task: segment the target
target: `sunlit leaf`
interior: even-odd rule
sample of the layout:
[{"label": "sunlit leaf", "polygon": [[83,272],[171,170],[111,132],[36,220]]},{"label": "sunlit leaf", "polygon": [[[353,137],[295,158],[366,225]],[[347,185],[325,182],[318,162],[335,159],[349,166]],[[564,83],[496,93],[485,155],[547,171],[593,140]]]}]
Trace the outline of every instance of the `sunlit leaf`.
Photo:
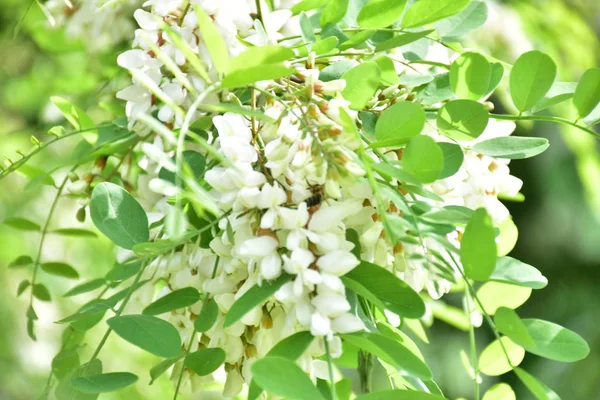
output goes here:
[{"label": "sunlit leaf", "polygon": [[253,378],[259,385],[270,393],[287,398],[291,400],[324,400],[324,398],[316,387],[312,383],[308,376],[294,362],[284,358],[270,356],[258,360],[252,365],[251,369]]},{"label": "sunlit leaf", "polygon": [[224,73],[227,67],[229,58],[229,51],[227,46],[221,33],[208,14],[198,5],[193,5],[198,19],[198,28],[203,40],[203,43],[207,48],[213,63],[218,73]]},{"label": "sunlit leaf", "polygon": [[467,52],[458,57],[451,66],[450,75],[450,83],[453,90],[459,98],[473,100],[478,100],[486,94],[490,83],[492,70],[490,64],[485,57],[478,53],[472,52]]},{"label": "sunlit leaf", "polygon": [[494,270],[497,260],[497,247],[495,241],[495,230],[490,216],[485,209],[481,208],[474,212],[466,228],[461,241],[460,251],[461,261],[463,265],[466,276],[472,279],[483,281],[489,279]]},{"label": "sunlit leaf", "polygon": [[481,154],[497,158],[520,159],[530,158],[542,153],[550,146],[549,141],[545,138],[509,136],[499,137],[479,142],[473,146],[473,150]]},{"label": "sunlit leaf", "polygon": [[402,23],[402,28],[412,28],[421,26],[432,23],[456,14],[463,10],[471,0],[421,0],[412,4],[408,9],[404,16]]},{"label": "sunlit leaf", "polygon": [[517,109],[522,112],[530,109],[538,103],[546,94],[550,89],[556,76],[557,71],[556,66],[552,59],[547,55],[538,51],[530,51],[520,56],[515,63],[510,74],[510,93],[514,104]]},{"label": "sunlit leaf", "polygon": [[200,294],[197,289],[191,287],[187,287],[172,292],[153,302],[144,309],[142,313],[145,315],[156,315],[190,306],[194,304],[200,300]]},{"label": "sunlit leaf", "polygon": [[518,286],[499,282],[486,282],[477,290],[477,295],[485,311],[490,315],[494,315],[497,309],[504,307],[511,309],[515,309],[524,304],[531,295],[532,289],[527,287]]},{"label": "sunlit leaf", "polygon": [[375,129],[375,136],[377,140],[371,147],[393,147],[405,145],[409,139],[417,135],[423,130],[426,119],[425,112],[421,106],[412,102],[400,101],[387,109],[383,112],[377,122]]},{"label": "sunlit leaf", "polygon": [[64,294],[63,297],[70,297],[89,292],[97,289],[101,287],[106,283],[106,279],[93,279],[95,280],[88,281],[74,287]]},{"label": "sunlit leaf", "polygon": [[94,232],[88,230],[77,228],[61,228],[52,231],[50,232],[57,234],[65,236],[81,237],[85,237],[96,238],[97,236],[98,235]]},{"label": "sunlit leaf", "polygon": [[335,24],[342,20],[346,13],[348,8],[349,0],[329,0],[322,13],[320,18],[320,22],[321,26],[325,26],[329,24]]},{"label": "sunlit leaf", "polygon": [[378,44],[377,45],[375,50],[378,52],[389,50],[407,45],[423,38],[430,34],[434,30],[424,30],[426,31],[414,32],[409,32],[400,34]]},{"label": "sunlit leaf", "polygon": [[534,346],[535,344],[525,324],[521,320],[515,311],[509,308],[501,307],[496,310],[494,318],[494,322],[498,331],[511,338],[514,342],[518,343],[522,346]]},{"label": "sunlit leaf", "polygon": [[444,38],[454,38],[465,35],[478,29],[485,23],[488,17],[488,7],[486,1],[476,0],[470,2],[461,12],[448,18],[446,18],[436,23],[436,29],[440,36]]},{"label": "sunlit leaf", "polygon": [[438,142],[437,145],[441,148],[443,155],[443,168],[438,178],[439,179],[444,179],[452,176],[456,174],[459,170],[463,163],[464,159],[464,154],[462,149],[459,145],[452,143],[442,142]]},{"label": "sunlit leaf", "polygon": [[453,139],[467,141],[477,138],[483,133],[489,122],[489,114],[482,104],[471,100],[455,100],[446,104],[439,110],[437,118],[437,127],[446,135]]},{"label": "sunlit leaf", "polygon": [[[479,368],[482,373],[491,376],[496,376],[501,375],[512,370],[511,364],[514,366],[518,366],[524,358],[525,354],[525,350],[516,344],[508,337],[504,336],[499,340],[497,339],[487,346],[480,355],[479,360]],[[507,353],[510,360],[510,365],[506,357]]]},{"label": "sunlit leaf", "polygon": [[403,12],[406,4],[406,0],[370,0],[361,10],[357,17],[358,25],[364,28],[374,28],[372,29],[384,28],[395,23],[399,19]]},{"label": "sunlit leaf", "polygon": [[350,102],[350,108],[354,110],[362,110],[375,93],[380,83],[380,77],[381,73],[376,62],[372,61],[367,61],[347,71],[342,75],[342,79],[346,79],[346,86],[342,92],[343,97]]},{"label": "sunlit leaf", "polygon": [[444,398],[437,395],[427,393],[418,391],[408,390],[386,390],[384,391],[379,391],[366,394],[358,396],[355,400],[443,400]]},{"label": "sunlit leaf", "polygon": [[419,135],[410,139],[403,153],[402,162],[403,169],[410,174],[418,178],[423,183],[432,183],[438,179],[444,167],[444,155],[442,150],[438,145],[431,137],[423,135]]},{"label": "sunlit leaf", "polygon": [[586,342],[580,335],[561,326],[547,321],[536,319],[521,319],[533,341],[534,345],[516,342],[521,345],[529,352],[552,360],[566,362],[575,362],[586,358],[589,354],[590,350],[589,346]]},{"label": "sunlit leaf", "polygon": [[498,383],[489,388],[485,393],[482,400],[516,400],[516,396],[510,385],[503,383]]},{"label": "sunlit leaf", "polygon": [[490,279],[494,281],[508,283],[521,286],[528,287],[535,289],[541,289],[547,286],[548,282],[547,278],[542,275],[540,271],[533,267],[520,261],[510,257],[499,257],[495,269]]}]

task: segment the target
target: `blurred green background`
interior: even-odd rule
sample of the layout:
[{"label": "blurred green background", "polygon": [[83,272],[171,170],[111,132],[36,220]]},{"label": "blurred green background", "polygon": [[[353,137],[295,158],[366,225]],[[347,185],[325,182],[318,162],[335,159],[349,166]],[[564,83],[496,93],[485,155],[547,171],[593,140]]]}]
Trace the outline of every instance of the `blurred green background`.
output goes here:
[{"label": "blurred green background", "polygon": [[[565,400],[600,400],[600,330],[598,326],[600,301],[600,143],[581,132],[546,123],[520,124],[516,134],[547,137],[552,147],[539,157],[511,163],[512,172],[524,181],[525,202],[508,204],[520,234],[513,256],[540,269],[550,282],[546,289],[534,292],[530,300],[518,310],[521,316],[550,320],[576,331],[588,341],[593,351],[586,360],[573,364],[558,363],[527,355],[522,366],[548,384]],[[31,148],[30,134],[48,141],[47,130],[55,124],[56,115],[48,106],[48,97],[58,94],[87,109],[96,121],[101,121],[114,101],[111,95],[128,78],[115,66],[116,55],[124,49],[115,48],[105,54],[86,54],[83,44],[67,42],[60,31],[48,34],[45,19],[37,7],[32,7],[20,34],[13,38],[13,28],[26,9],[28,0],[0,0],[0,154],[17,159],[16,150]],[[577,81],[585,69],[600,65],[600,2],[596,0],[513,0],[490,4],[490,19],[485,27],[464,42],[464,46],[484,50],[504,61],[513,62],[519,54],[533,48],[549,53],[557,63],[561,81]],[[39,239],[36,233],[26,234],[0,225],[0,289],[4,297],[0,303],[0,400],[34,400],[45,386],[50,361],[58,349],[62,327],[52,322],[74,311],[78,306],[59,298],[72,284],[43,277],[52,289],[55,302],[38,306],[37,342],[31,342],[25,331],[26,297],[15,299],[17,285],[31,273],[25,270],[7,270],[6,265],[19,255],[35,255]],[[468,335],[437,321],[430,332],[431,344],[420,346],[449,398],[472,398],[472,382],[459,365],[458,349],[468,349]],[[173,389],[166,375],[148,388],[147,370],[157,360],[113,338],[103,352],[105,364],[137,372],[143,379],[133,388],[102,399],[171,398]],[[101,276],[111,267],[115,256],[107,240],[49,239],[44,254],[47,259],[72,262],[85,277]],[[14,173],[0,183],[0,221],[7,216],[19,216],[43,223],[56,190],[46,187],[25,188],[26,178]],[[65,140],[33,159],[32,164],[44,170],[50,170],[68,156],[74,142]],[[61,201],[52,227],[80,226],[75,217],[77,201],[68,199]],[[501,379],[514,386],[518,399],[530,399],[530,395],[511,373]],[[493,338],[486,327],[477,333],[481,348]],[[570,103],[549,111],[566,117],[572,113]],[[507,106],[505,93],[493,99],[499,112]],[[97,343],[99,333],[96,328],[87,343]],[[484,378],[484,388],[492,384],[494,379]]]}]

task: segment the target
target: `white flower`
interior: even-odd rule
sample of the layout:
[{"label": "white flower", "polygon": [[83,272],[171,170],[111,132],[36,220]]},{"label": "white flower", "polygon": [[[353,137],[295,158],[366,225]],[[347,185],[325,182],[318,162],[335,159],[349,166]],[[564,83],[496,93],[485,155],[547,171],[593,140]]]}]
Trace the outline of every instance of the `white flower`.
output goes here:
[{"label": "white flower", "polygon": [[357,317],[351,314],[347,313],[336,318],[332,322],[332,327],[334,331],[341,334],[355,332],[360,331],[365,329],[364,323]]},{"label": "white flower", "polygon": [[245,257],[266,257],[270,255],[277,249],[278,245],[278,241],[270,236],[263,236],[250,239],[243,242],[238,251],[239,255]]},{"label": "white flower", "polygon": [[312,314],[311,319],[310,331],[313,336],[323,336],[328,335],[331,331],[331,323],[330,319],[317,312]]},{"label": "white flower", "polygon": [[322,270],[328,273],[338,276],[344,275],[357,266],[361,262],[349,251],[338,250],[320,257],[317,261],[317,266]]},{"label": "white flower", "polygon": [[331,318],[337,317],[349,311],[350,309],[350,305],[346,299],[344,295],[333,293],[323,293],[325,294],[320,294],[314,297],[311,302],[315,307],[321,314]]}]

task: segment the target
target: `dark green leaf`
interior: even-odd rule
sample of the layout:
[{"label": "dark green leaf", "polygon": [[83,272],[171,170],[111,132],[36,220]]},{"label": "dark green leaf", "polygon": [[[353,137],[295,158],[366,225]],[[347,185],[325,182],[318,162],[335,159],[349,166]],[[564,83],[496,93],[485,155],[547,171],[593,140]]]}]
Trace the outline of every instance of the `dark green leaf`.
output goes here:
[{"label": "dark green leaf", "polygon": [[88,230],[76,228],[60,228],[50,232],[57,234],[66,236],[83,237],[90,237],[94,238],[98,237],[96,233]]},{"label": "dark green leaf", "polygon": [[37,224],[29,220],[22,218],[15,217],[11,218],[6,218],[3,222],[3,224],[11,227],[17,229],[25,231],[40,231],[41,227]]},{"label": "dark green leaf", "polygon": [[210,374],[216,370],[225,362],[226,354],[224,350],[220,348],[205,348],[189,354],[185,358],[184,363],[184,367],[191,370],[200,376],[205,376]]},{"label": "dark green leaf", "polygon": [[64,294],[63,297],[69,297],[74,296],[92,291],[101,287],[106,283],[105,279],[100,278],[89,281],[83,283],[74,287]]},{"label": "dark green leaf", "polygon": [[364,261],[344,276],[342,278],[346,286],[369,300],[379,302],[385,308],[405,318],[420,318],[425,313],[425,306],[420,296],[408,285],[386,269],[371,263]]},{"label": "dark green leaf", "polygon": [[412,4],[408,9],[402,21],[402,28],[412,28],[421,26],[435,22],[442,19],[456,14],[463,10],[471,0],[421,0]]},{"label": "dark green leaf", "polygon": [[409,139],[419,134],[423,129],[425,124],[426,118],[424,110],[419,104],[412,102],[401,101],[393,105],[383,112],[377,122],[375,130],[375,136],[377,140],[371,147],[395,147],[405,145]]},{"label": "dark green leaf", "polygon": [[579,118],[583,118],[592,112],[596,106],[600,103],[600,68],[593,68],[586,71],[583,75],[578,85],[573,98],[573,103],[578,112]]},{"label": "dark green leaf", "polygon": [[[205,157],[201,154],[195,151],[188,150],[183,152],[183,161],[191,170],[196,179],[200,179],[203,175],[205,169],[206,161]],[[165,180],[174,184],[176,183],[176,176],[175,172],[170,171],[164,167],[160,169],[158,176],[161,179]],[[240,111],[235,113],[241,113]],[[172,160],[175,162],[175,159]]]},{"label": "dark green leaf", "polygon": [[444,142],[437,142],[443,153],[444,161],[444,166],[440,175],[437,179],[444,179],[452,176],[456,174],[459,170],[464,160],[464,154],[461,147],[456,144]]},{"label": "dark green leaf", "polygon": [[384,28],[395,23],[401,16],[404,10],[406,4],[406,0],[370,0],[362,9],[358,15],[357,20],[360,27],[367,28],[374,28],[372,29]]},{"label": "dark green leaf", "polygon": [[70,279],[79,279],[79,274],[74,268],[67,264],[58,262],[49,262],[41,264],[42,270],[47,273],[53,275]]},{"label": "dark green leaf", "polygon": [[340,335],[343,340],[372,354],[380,358],[387,363],[392,365],[403,373],[417,377],[421,379],[428,380],[432,379],[432,373],[424,362],[407,348],[399,342],[376,333],[364,332],[358,332],[356,333]]},{"label": "dark green leaf", "polygon": [[292,279],[292,275],[284,274],[276,280],[271,282],[263,282],[261,286],[257,284],[251,288],[239,298],[235,302],[225,316],[224,326],[229,327],[242,318],[253,309],[268,299],[284,284]]},{"label": "dark green leaf", "polygon": [[16,258],[16,259],[9,263],[8,267],[11,268],[18,268],[27,266],[33,264],[33,259],[29,256],[24,255]]},{"label": "dark green leaf", "polygon": [[480,142],[473,146],[473,150],[481,154],[496,158],[523,159],[533,157],[545,151],[549,146],[549,141],[544,138],[509,136],[504,137],[499,137]]},{"label": "dark green leaf", "polygon": [[126,249],[132,249],[134,245],[148,241],[149,237],[148,219],[144,210],[138,202],[126,191],[121,187],[111,183],[105,182],[96,186],[93,191],[90,206],[92,220],[97,228],[117,245]]},{"label": "dark green leaf", "polygon": [[115,373],[110,373],[94,375],[90,375],[73,379],[71,383],[75,389],[83,393],[101,393],[117,391],[133,384],[138,380],[137,376],[131,373],[125,372],[113,372]]},{"label": "dark green leaf", "polygon": [[51,301],[51,296],[48,290],[45,285],[41,284],[37,284],[33,285],[33,293],[34,297],[42,301]]},{"label": "dark green leaf", "polygon": [[490,64],[485,57],[478,53],[468,52],[463,54],[455,60],[451,66],[450,75],[450,83],[453,90],[459,98],[473,100],[478,100],[484,96],[487,92],[490,84],[492,70]]},{"label": "dark green leaf", "polygon": [[346,79],[346,86],[342,92],[343,98],[351,102],[350,108],[354,110],[362,110],[372,98],[379,86],[381,73],[376,62],[372,61],[367,61],[347,71],[343,74],[342,79]]},{"label": "dark green leaf", "polygon": [[55,397],[59,400],[94,400],[98,398],[98,394],[89,394],[83,393],[75,389],[72,384],[73,380],[78,378],[101,374],[102,372],[102,364],[100,360],[96,359],[94,360],[82,365],[78,368],[69,372],[63,379],[59,381],[58,385],[55,391]]},{"label": "dark green leaf", "polygon": [[414,32],[409,32],[400,34],[395,36],[376,45],[376,52],[386,51],[395,48],[404,46],[414,42],[425,37],[434,31],[432,30],[424,30],[426,31]]},{"label": "dark green leaf", "polygon": [[194,322],[194,327],[197,332],[205,332],[211,329],[215,323],[217,319],[219,314],[219,310],[216,302],[212,299],[207,299],[204,303],[200,314]]},{"label": "dark green leaf", "polygon": [[449,137],[457,140],[468,141],[478,137],[483,133],[489,122],[489,114],[482,104],[471,100],[455,100],[446,104],[439,110],[437,118],[437,126],[443,133]]},{"label": "dark green leaf", "polygon": [[497,261],[494,271],[490,278],[490,280],[512,284],[520,286],[529,287],[533,289],[541,289],[547,286],[548,281],[547,278],[542,275],[540,271],[535,268],[516,259],[509,257],[500,257]]},{"label": "dark green leaf", "polygon": [[466,276],[472,279],[482,281],[489,279],[495,268],[497,260],[497,247],[495,241],[495,230],[490,216],[484,208],[480,208],[474,212],[466,228],[461,241],[460,254]]},{"label": "dark green leaf", "polygon": [[259,385],[270,393],[284,397],[291,400],[324,400],[323,396],[313,384],[309,378],[294,362],[284,358],[270,356],[257,360],[251,367],[253,378]]},{"label": "dark green leaf", "polygon": [[431,137],[423,135],[419,135],[410,139],[403,153],[402,164],[404,170],[417,178],[423,183],[432,183],[438,179],[444,167],[444,155],[442,150],[438,145]]},{"label": "dark green leaf", "polygon": [[560,400],[559,396],[542,382],[522,369],[520,368],[515,368],[515,372],[521,381],[529,390],[533,394],[537,400]]},{"label": "dark green leaf", "polygon": [[529,110],[539,102],[546,94],[550,89],[556,76],[556,66],[549,56],[538,51],[530,51],[520,56],[515,63],[510,74],[510,91],[515,107],[521,112]]},{"label": "dark green leaf", "polygon": [[190,287],[176,290],[153,302],[144,309],[142,313],[145,315],[156,315],[190,306],[196,303],[200,300],[200,294],[197,289]]},{"label": "dark green leaf", "polygon": [[107,320],[108,325],[123,339],[140,348],[158,356],[168,358],[172,358],[177,356],[181,349],[181,340],[178,331],[173,325],[161,319],[152,316],[142,315],[125,315],[111,318]]},{"label": "dark green leaf", "polygon": [[440,36],[444,38],[454,38],[462,36],[474,31],[481,27],[486,21],[488,17],[488,7],[485,1],[476,0],[470,2],[460,13],[440,21],[436,25],[436,29]]}]

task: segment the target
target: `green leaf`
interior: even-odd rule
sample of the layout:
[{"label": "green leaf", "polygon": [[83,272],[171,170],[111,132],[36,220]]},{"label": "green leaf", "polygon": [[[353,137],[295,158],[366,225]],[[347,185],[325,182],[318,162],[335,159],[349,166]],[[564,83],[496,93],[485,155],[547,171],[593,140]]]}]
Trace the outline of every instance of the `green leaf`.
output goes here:
[{"label": "green leaf", "polygon": [[419,104],[413,102],[401,101],[385,110],[377,121],[375,129],[375,136],[377,140],[371,147],[393,147],[405,145],[409,139],[419,134],[424,128],[426,117],[424,110]]},{"label": "green leaf", "polygon": [[497,259],[497,249],[495,241],[495,230],[490,216],[484,208],[479,208],[473,214],[466,228],[461,241],[460,252],[460,256],[466,276],[472,279],[482,281],[489,279],[494,270]]},{"label": "green leaf", "polygon": [[450,83],[453,91],[459,98],[473,100],[478,100],[486,94],[490,84],[492,68],[490,64],[485,57],[478,53],[468,52],[463,54],[455,60],[451,66],[450,73]]},{"label": "green leaf", "polygon": [[419,135],[410,139],[403,153],[402,160],[403,169],[410,174],[416,177],[423,183],[432,183],[438,179],[444,167],[444,155],[442,150],[431,136]]},{"label": "green leaf", "polygon": [[386,390],[384,391],[379,391],[366,394],[357,397],[356,400],[442,400],[446,398],[432,394],[410,390]]},{"label": "green leaf", "polygon": [[321,14],[320,21],[320,25],[323,27],[329,24],[335,24],[343,19],[348,9],[349,0],[330,0],[325,7]]},{"label": "green leaf", "polygon": [[515,372],[518,377],[521,381],[529,390],[533,394],[537,400],[560,400],[560,397],[553,391],[542,382],[522,369],[520,368],[515,368]]},{"label": "green leaf", "polygon": [[424,362],[401,343],[397,341],[375,333],[365,332],[356,332],[356,333],[340,335],[343,340],[372,354],[383,360],[383,361],[392,365],[403,373],[417,377],[424,380],[429,380],[433,378],[430,370]]},{"label": "green leaf", "polygon": [[573,362],[583,360],[589,355],[590,349],[587,343],[580,335],[561,326],[547,321],[536,319],[521,319],[534,343],[533,347],[531,344],[517,342],[529,352],[552,360],[564,362]]},{"label": "green leaf", "polygon": [[101,393],[117,391],[133,384],[138,380],[137,376],[131,373],[125,372],[116,372],[112,373],[100,374],[76,378],[72,380],[72,386],[77,390],[83,393]]},{"label": "green leaf", "polygon": [[[507,337],[505,336],[490,343],[481,353],[479,359],[479,370],[483,373],[489,376],[498,376],[510,371],[514,368],[510,366],[517,366],[523,361],[525,354],[525,350]],[[506,357],[507,353],[510,360],[510,365]],[[506,355],[502,347],[502,345],[506,351]]]},{"label": "green leaf", "polygon": [[76,369],[80,366],[80,358],[78,354],[78,348],[70,349],[71,350],[66,349],[62,350],[53,358],[51,366],[52,366],[52,372],[60,381],[66,376],[72,371]]},{"label": "green leaf", "polygon": [[143,310],[142,314],[147,315],[156,315],[190,306],[196,303],[200,300],[200,294],[197,289],[191,287],[187,287],[182,289],[176,290],[155,301],[149,305]]},{"label": "green leaf", "polygon": [[141,262],[133,262],[135,263],[121,264],[115,264],[113,268],[105,275],[105,279],[109,281],[118,282],[123,281],[137,274],[142,266]]},{"label": "green leaf", "polygon": [[108,182],[104,182],[96,186],[93,191],[90,205],[91,217],[96,227],[112,241],[117,245],[123,248],[131,250],[135,244],[146,242],[149,240],[148,218],[143,208],[129,193],[119,186]]},{"label": "green leaf", "polygon": [[55,391],[55,397],[59,400],[94,400],[98,398],[98,394],[89,394],[83,393],[75,389],[72,384],[72,380],[82,377],[97,375],[102,373],[102,364],[100,360],[96,359],[94,360],[82,365],[78,368],[69,372],[62,380],[60,380]]},{"label": "green leaf", "polygon": [[364,43],[368,41],[376,32],[375,30],[365,30],[361,32],[358,32],[350,37],[347,41],[343,42],[340,46],[340,50],[344,51],[353,48],[359,48],[363,47]]},{"label": "green leaf", "polygon": [[[314,338],[307,330],[290,335],[279,342],[267,353],[266,357],[279,357],[287,359],[291,361],[296,361],[306,350],[312,342]],[[253,379],[250,385],[248,397],[248,400],[254,400],[259,397],[262,392],[262,389],[254,379]]]},{"label": "green leaf", "polygon": [[425,312],[425,306],[423,301],[419,295],[408,285],[391,272],[380,266],[364,261],[362,261],[359,265],[342,277],[342,280],[346,286],[369,300],[380,304],[381,307],[399,315],[405,318],[419,318],[423,316]]},{"label": "green leaf", "polygon": [[215,300],[213,299],[207,299],[204,303],[200,314],[194,322],[194,327],[197,332],[205,332],[211,329],[215,323],[217,319],[219,314],[219,310]]},{"label": "green leaf", "polygon": [[187,355],[184,360],[184,367],[189,369],[200,376],[205,376],[210,374],[216,370],[225,362],[226,354],[224,350],[220,348],[205,348],[207,349],[202,349]]},{"label": "green leaf", "polygon": [[374,29],[383,28],[394,24],[401,16],[404,10],[406,4],[406,0],[370,0],[361,10],[357,17],[358,25],[364,28],[370,28]]},{"label": "green leaf", "polygon": [[437,144],[441,149],[443,154],[444,160],[444,166],[438,178],[439,179],[444,179],[452,176],[456,174],[459,170],[463,163],[464,159],[464,154],[461,147],[457,144],[444,142],[438,142]]},{"label": "green leaf", "polygon": [[85,293],[92,291],[101,287],[106,283],[105,279],[100,278],[89,281],[85,282],[72,288],[62,296],[65,297],[70,297]]},{"label": "green leaf", "polygon": [[21,281],[17,289],[17,297],[21,295],[30,285],[31,284],[29,280],[25,280]]},{"label": "green leaf", "polygon": [[[420,185],[421,183],[418,179],[400,168],[389,163],[382,162],[382,163],[373,164],[372,166],[380,175],[399,180],[400,182],[404,182],[409,183],[415,185]],[[356,257],[360,259],[360,256]]]},{"label": "green leaf", "polygon": [[501,63],[497,62],[491,64],[491,73],[490,84],[484,97],[490,95],[498,86],[501,82],[503,78],[504,74],[504,68]]},{"label": "green leaf", "polygon": [[150,369],[150,374],[151,380],[149,385],[151,385],[164,373],[172,366],[185,356],[183,352],[180,355],[174,358],[165,359]]},{"label": "green leaf", "polygon": [[8,268],[18,268],[27,266],[33,264],[33,259],[29,256],[24,255],[18,257],[9,263]]},{"label": "green leaf", "polygon": [[229,327],[242,318],[253,309],[268,299],[282,286],[294,277],[291,275],[284,274],[276,280],[271,282],[264,282],[260,285],[256,284],[239,298],[235,302],[225,316],[224,326]]},{"label": "green leaf", "polygon": [[375,60],[379,67],[381,72],[381,84],[384,86],[391,86],[400,84],[399,78],[395,68],[394,62],[390,58],[386,56],[380,56]]},{"label": "green leaf", "polygon": [[322,81],[327,82],[334,80],[340,79],[346,71],[358,65],[356,61],[348,59],[343,59],[327,66],[320,71],[319,79]]},{"label": "green leaf", "polygon": [[592,112],[596,106],[600,103],[600,68],[593,68],[586,71],[583,75],[578,85],[573,98],[573,103],[578,112],[579,118],[583,118]]},{"label": "green leaf", "polygon": [[516,259],[509,257],[499,257],[495,269],[490,279],[494,281],[507,283],[527,287],[534,289],[541,289],[547,286],[548,282],[547,278],[542,275],[541,272],[534,267],[524,263]]},{"label": "green leaf", "polygon": [[158,356],[168,358],[172,358],[177,356],[181,349],[181,340],[177,329],[169,323],[161,319],[152,316],[142,315],[128,315],[114,317],[107,320],[108,325],[123,339],[140,348]]},{"label": "green leaf", "polygon": [[176,205],[169,209],[164,221],[164,226],[166,234],[173,240],[178,240],[182,238],[185,234],[187,230],[188,221],[185,213]]},{"label": "green leaf", "polygon": [[379,85],[381,72],[376,62],[372,61],[367,61],[347,71],[342,75],[342,79],[346,79],[346,86],[342,92],[343,97],[351,103],[350,108],[354,110],[362,110],[374,95]]},{"label": "green leaf", "polygon": [[215,68],[220,75],[225,72],[227,68],[229,59],[229,51],[222,35],[210,17],[199,5],[193,5],[198,19],[198,28],[203,40],[202,42],[207,48]]},{"label": "green leaf", "polygon": [[301,34],[303,39],[306,43],[316,43],[316,38],[312,24],[309,18],[305,12],[301,12],[299,20],[301,30]]},{"label": "green leaf", "polygon": [[484,395],[482,400],[516,400],[516,396],[510,385],[503,383],[498,383],[489,388]]},{"label": "green leaf", "polygon": [[532,113],[536,113],[554,105],[558,104],[572,98],[574,94],[577,87],[577,83],[571,82],[555,82],[552,86],[548,92],[540,102],[538,102],[532,110]]},{"label": "green leaf", "polygon": [[[188,166],[195,177],[199,180],[203,175],[205,170],[206,162],[206,158],[201,154],[195,151],[188,150],[183,152],[182,156],[183,156],[184,165]],[[176,184],[176,176],[175,172],[170,171],[164,167],[160,169],[158,176],[160,179],[165,180],[173,184]],[[214,107],[213,110],[217,108],[220,112],[225,111],[231,111],[240,114],[245,114],[240,110],[227,109],[222,109],[219,107]],[[173,158],[174,164],[175,162],[175,158]]]},{"label": "green leaf", "polygon": [[402,21],[402,28],[413,28],[429,24],[456,14],[463,10],[471,0],[420,0],[412,4],[407,11]]},{"label": "green leaf", "polygon": [[45,185],[52,186],[56,186],[55,182],[48,172],[33,166],[26,164],[19,166],[18,172],[31,179],[31,181],[27,184],[26,188],[33,184],[38,183]]},{"label": "green leaf", "polygon": [[527,301],[531,294],[532,290],[531,288],[490,281],[491,282],[486,282],[478,289],[477,294],[478,298],[486,313],[493,316],[497,310],[502,307],[513,309],[515,309],[519,307]]},{"label": "green leaf", "polygon": [[292,400],[325,400],[318,389],[314,386],[309,378],[294,362],[284,358],[270,356],[258,360],[252,365],[251,369],[253,378],[259,385],[270,393]]},{"label": "green leaf", "polygon": [[65,236],[82,237],[86,237],[97,238],[98,236],[96,233],[88,230],[76,228],[60,228],[62,229],[57,229],[50,232],[53,233]]},{"label": "green leaf", "polygon": [[268,80],[274,80],[282,77],[291,75],[295,72],[295,68],[288,67],[283,64],[264,64],[260,66],[249,67],[243,70],[237,70],[226,75],[222,82],[221,88],[227,89],[245,86],[259,81]]},{"label": "green leaf", "polygon": [[418,32],[410,32],[404,33],[394,36],[389,39],[382,42],[376,45],[375,51],[378,52],[386,51],[395,48],[404,46],[417,41],[429,35],[434,30],[425,30]]},{"label": "green leaf", "polygon": [[522,346],[534,346],[535,344],[525,325],[514,310],[505,307],[501,307],[496,310],[494,318],[494,322],[498,331],[511,338],[514,342],[518,343]]},{"label": "green leaf", "polygon": [[549,141],[544,138],[508,136],[504,137],[499,137],[483,141],[478,143],[473,146],[473,150],[481,154],[496,158],[523,159],[532,157],[542,153],[549,147]]},{"label": "green leaf", "polygon": [[554,82],[557,70],[553,60],[547,55],[538,51],[530,51],[520,56],[515,63],[510,74],[510,93],[514,104],[517,109],[522,112],[530,109],[538,103],[546,94],[550,89]]},{"label": "green leaf", "polygon": [[47,273],[53,275],[70,279],[79,279],[79,274],[74,268],[67,264],[58,262],[49,262],[41,264],[42,270]]},{"label": "green leaf", "polygon": [[487,126],[489,121],[489,114],[482,104],[471,100],[454,100],[446,104],[439,110],[437,118],[437,127],[447,136],[453,139],[464,141],[468,141],[477,138],[483,133]]},{"label": "green leaf", "polygon": [[33,287],[33,294],[36,299],[43,301],[47,301],[47,302],[51,301],[51,296],[46,286],[42,284],[34,284]]},{"label": "green leaf", "polygon": [[54,96],[56,97],[50,97],[50,101],[58,108],[65,118],[77,131],[84,130],[89,130],[81,133],[84,139],[90,144],[95,144],[97,140],[97,130],[91,129],[95,127],[94,123],[87,113],[64,98]]},{"label": "green leaf", "polygon": [[481,27],[486,21],[488,17],[488,7],[485,1],[476,0],[470,2],[461,12],[455,15],[438,22],[436,25],[436,30],[442,38],[454,38],[462,36],[474,31]]},{"label": "green leaf", "polygon": [[8,218],[3,221],[3,224],[11,227],[17,229],[25,231],[40,231],[41,227],[37,224],[33,222],[23,218],[14,217],[12,218]]}]

